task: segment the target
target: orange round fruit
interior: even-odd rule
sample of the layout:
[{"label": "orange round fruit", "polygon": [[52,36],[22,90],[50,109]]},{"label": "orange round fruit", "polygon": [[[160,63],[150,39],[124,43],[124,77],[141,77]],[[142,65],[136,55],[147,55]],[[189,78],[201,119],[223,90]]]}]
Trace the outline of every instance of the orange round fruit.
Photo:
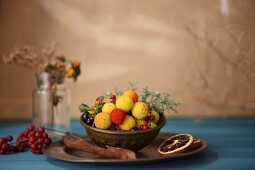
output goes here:
[{"label": "orange round fruit", "polygon": [[107,129],[111,126],[112,122],[111,120],[110,113],[101,112],[99,113],[95,116],[94,122],[96,127],[100,129]]},{"label": "orange round fruit", "polygon": [[132,90],[128,90],[126,91],[125,91],[123,95],[128,96],[130,96],[135,104],[138,100],[138,96],[136,92]]}]

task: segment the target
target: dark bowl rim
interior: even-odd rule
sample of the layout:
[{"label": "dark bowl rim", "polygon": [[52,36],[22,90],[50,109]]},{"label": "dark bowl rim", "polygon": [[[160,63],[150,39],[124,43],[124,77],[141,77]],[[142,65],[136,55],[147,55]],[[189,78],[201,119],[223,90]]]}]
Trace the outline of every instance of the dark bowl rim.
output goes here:
[{"label": "dark bowl rim", "polygon": [[157,126],[156,127],[144,130],[130,131],[121,131],[105,130],[100,129],[90,126],[83,122],[82,118],[82,114],[80,117],[80,122],[81,124],[84,128],[99,132],[109,134],[121,135],[120,134],[126,135],[131,134],[129,135],[138,134],[154,131],[160,129],[166,124],[166,117],[164,115],[160,117],[162,118],[161,123]]}]

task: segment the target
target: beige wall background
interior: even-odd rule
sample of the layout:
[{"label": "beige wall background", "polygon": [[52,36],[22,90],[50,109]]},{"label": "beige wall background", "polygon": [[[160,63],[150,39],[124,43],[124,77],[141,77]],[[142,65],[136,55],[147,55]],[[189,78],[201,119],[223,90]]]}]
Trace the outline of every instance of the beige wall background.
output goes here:
[{"label": "beige wall background", "polygon": [[[226,117],[231,116],[250,116],[255,114],[255,55],[254,33],[255,1],[249,0],[238,1],[234,0],[211,0],[207,1],[201,0],[107,0],[0,0],[0,53],[10,53],[15,45],[29,44],[34,46],[38,51],[49,43],[55,41],[59,42],[61,51],[68,57],[82,61],[82,74],[77,83],[67,82],[72,94],[72,102],[71,115],[76,118],[80,115],[78,107],[81,102],[92,104],[95,98],[104,92],[112,90],[116,87],[126,90],[129,80],[138,82],[138,90],[147,85],[153,91],[169,92],[177,100],[183,103],[179,109],[179,114],[167,113],[171,117],[194,117],[198,118],[212,116]],[[0,60],[0,119],[9,119],[13,118],[22,119],[31,117],[31,94],[35,84],[34,72],[22,67],[6,65]]]}]

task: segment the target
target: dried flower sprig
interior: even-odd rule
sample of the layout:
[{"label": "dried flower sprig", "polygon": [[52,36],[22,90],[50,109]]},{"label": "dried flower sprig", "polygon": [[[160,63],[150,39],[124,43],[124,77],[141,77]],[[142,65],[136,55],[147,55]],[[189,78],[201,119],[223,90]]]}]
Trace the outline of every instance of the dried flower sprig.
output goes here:
[{"label": "dried flower sprig", "polygon": [[56,51],[57,43],[51,43],[51,44],[44,48],[41,55],[38,55],[34,48],[34,47],[27,45],[23,45],[15,47],[13,52],[12,52],[8,55],[3,55],[3,59],[4,63],[9,64],[21,65],[29,68],[35,71],[43,72],[47,64],[52,62],[52,61],[55,56],[59,56],[54,52]]},{"label": "dried flower sprig", "polygon": [[80,61],[74,61],[68,60],[62,55],[56,54],[57,43],[53,43],[46,47],[42,50],[42,54],[38,55],[32,46],[24,45],[17,47],[16,46],[13,52],[12,52],[8,55],[3,55],[3,60],[6,64],[10,64],[21,65],[29,68],[36,72],[48,72],[51,76],[52,80],[52,84],[57,83],[59,84],[63,82],[65,77],[71,78],[75,81],[76,81],[78,76],[81,74],[80,65]]},{"label": "dried flower sprig", "polygon": [[24,66],[29,68],[33,70],[39,70],[39,71],[43,70],[44,64],[45,66],[45,61],[40,57],[38,56],[33,47],[26,45],[21,45],[23,46],[15,47],[13,52],[10,53],[10,55],[3,55],[3,59],[4,63],[9,64],[23,65]]}]

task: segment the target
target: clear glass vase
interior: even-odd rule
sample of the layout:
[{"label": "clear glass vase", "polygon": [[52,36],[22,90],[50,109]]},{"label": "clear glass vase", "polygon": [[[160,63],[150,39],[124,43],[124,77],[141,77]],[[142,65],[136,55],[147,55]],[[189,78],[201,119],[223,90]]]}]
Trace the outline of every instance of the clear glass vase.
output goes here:
[{"label": "clear glass vase", "polygon": [[43,126],[49,129],[65,132],[69,132],[70,120],[70,93],[69,88],[68,90],[63,82],[60,84],[56,84],[53,89],[53,87],[50,81],[51,77],[49,73],[43,72],[45,73],[37,73],[36,76],[37,88],[33,91],[32,104],[33,109],[32,107],[33,116],[32,120],[33,124],[37,126],[37,127],[42,126]]}]

